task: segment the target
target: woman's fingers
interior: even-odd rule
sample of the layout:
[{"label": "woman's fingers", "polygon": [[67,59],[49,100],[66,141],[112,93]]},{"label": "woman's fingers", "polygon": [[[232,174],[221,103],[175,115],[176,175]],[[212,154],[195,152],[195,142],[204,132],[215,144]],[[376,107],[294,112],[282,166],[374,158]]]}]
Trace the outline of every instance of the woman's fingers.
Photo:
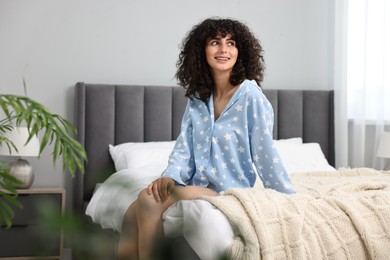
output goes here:
[{"label": "woman's fingers", "polygon": [[170,195],[174,185],[174,183],[173,179],[169,178],[159,178],[148,185],[147,190],[148,194],[153,196],[155,198],[156,202],[165,201]]},{"label": "woman's fingers", "polygon": [[147,193],[150,195],[152,195],[153,192],[152,191],[154,183],[155,182],[153,182],[149,184],[147,188]]},{"label": "woman's fingers", "polygon": [[153,195],[156,201],[159,202],[161,201],[160,193],[159,189],[160,191],[161,182],[161,178],[153,182],[153,186],[152,189]]},{"label": "woman's fingers", "polygon": [[174,181],[170,178],[162,178],[162,184],[160,188],[161,188],[160,192],[162,201],[164,202],[170,195],[171,189],[172,189],[171,184]]}]

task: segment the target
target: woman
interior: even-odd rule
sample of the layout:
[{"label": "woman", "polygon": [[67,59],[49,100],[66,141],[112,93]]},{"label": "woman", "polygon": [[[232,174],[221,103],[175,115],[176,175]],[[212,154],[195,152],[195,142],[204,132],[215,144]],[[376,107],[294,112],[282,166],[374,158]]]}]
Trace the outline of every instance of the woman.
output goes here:
[{"label": "woman", "polygon": [[182,48],[177,64],[178,68],[176,75],[180,85],[186,88],[186,96],[189,98],[182,122],[181,133],[177,139],[175,147],[170,156],[169,165],[160,178],[151,183],[145,190],[141,191],[138,198],[129,208],[125,216],[119,250],[120,257],[128,259],[150,259],[156,238],[163,236],[161,215],[171,205],[177,201],[195,199],[201,195],[215,196],[220,192],[233,187],[253,187],[257,173],[265,187],[288,193],[295,193],[288,176],[273,143],[272,135],[273,123],[273,109],[258,85],[263,80],[264,64],[262,53],[262,47],[246,25],[232,19],[206,19],[192,29],[183,41]]}]

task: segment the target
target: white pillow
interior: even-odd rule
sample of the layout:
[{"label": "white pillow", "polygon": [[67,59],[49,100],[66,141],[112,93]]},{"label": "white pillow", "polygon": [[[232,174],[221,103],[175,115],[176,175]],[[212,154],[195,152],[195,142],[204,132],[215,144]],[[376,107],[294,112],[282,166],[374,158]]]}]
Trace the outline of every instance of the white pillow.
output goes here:
[{"label": "white pillow", "polygon": [[123,169],[113,174],[98,187],[92,197],[86,209],[86,214],[92,218],[93,222],[98,223],[104,228],[112,229],[120,232],[124,215],[129,207],[136,199],[140,191],[145,188],[153,181],[159,177],[166,166],[165,164],[153,164],[142,168],[132,169]]},{"label": "white pillow", "polygon": [[293,137],[295,138],[281,139],[274,140],[274,142],[283,142],[295,144],[301,144],[303,143],[303,139],[300,137]]},{"label": "white pillow", "polygon": [[274,142],[275,146],[279,153],[283,163],[288,173],[291,174],[297,172],[322,171],[333,171],[336,169],[330,165],[326,159],[318,143],[306,143],[300,144],[285,142]]},{"label": "white pillow", "polygon": [[117,171],[130,168],[142,168],[149,165],[154,164],[163,165],[167,166],[169,156],[172,151],[176,141],[164,141],[160,142],[130,142],[121,144],[114,146],[110,144],[109,147],[109,151],[114,164]]}]

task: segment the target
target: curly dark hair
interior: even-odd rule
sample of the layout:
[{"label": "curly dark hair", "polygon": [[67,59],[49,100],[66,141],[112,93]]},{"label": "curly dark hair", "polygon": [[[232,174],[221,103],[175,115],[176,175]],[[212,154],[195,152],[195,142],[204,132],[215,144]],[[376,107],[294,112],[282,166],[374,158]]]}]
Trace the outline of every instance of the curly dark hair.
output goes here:
[{"label": "curly dark hair", "polygon": [[205,48],[207,39],[219,36],[226,37],[229,33],[236,42],[236,46],[238,50],[238,56],[230,78],[230,84],[234,86],[244,81],[246,79],[255,80],[259,85],[263,78],[265,68],[262,45],[245,24],[231,19],[209,18],[192,28],[182,42],[181,49],[177,63],[177,68],[176,76],[179,85],[185,88],[187,97],[194,97],[206,101],[210,96],[214,88],[214,81],[208,64],[206,59]]}]

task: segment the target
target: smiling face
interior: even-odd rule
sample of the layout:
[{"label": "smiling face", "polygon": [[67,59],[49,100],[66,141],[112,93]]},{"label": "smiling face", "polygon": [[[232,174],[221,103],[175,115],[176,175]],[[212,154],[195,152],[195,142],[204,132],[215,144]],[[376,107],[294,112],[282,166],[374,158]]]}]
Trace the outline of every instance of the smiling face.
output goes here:
[{"label": "smiling face", "polygon": [[227,34],[225,37],[219,36],[214,37],[210,38],[206,41],[206,45],[205,49],[206,59],[211,69],[214,74],[222,72],[231,72],[237,60],[238,53],[238,49],[237,49],[235,40],[233,39],[231,34]]}]

